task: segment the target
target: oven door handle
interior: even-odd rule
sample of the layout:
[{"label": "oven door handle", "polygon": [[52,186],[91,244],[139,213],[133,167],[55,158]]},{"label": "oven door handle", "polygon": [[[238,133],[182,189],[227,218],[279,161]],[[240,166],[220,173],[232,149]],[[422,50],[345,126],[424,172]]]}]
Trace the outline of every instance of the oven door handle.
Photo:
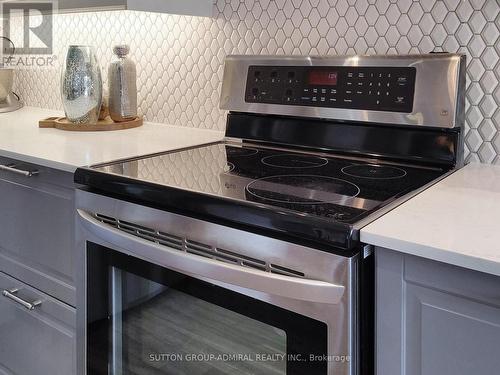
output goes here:
[{"label": "oven door handle", "polygon": [[338,304],[344,295],[345,287],[328,282],[281,275],[230,264],[192,254],[155,243],[127,233],[101,222],[85,211],[77,210],[82,225],[92,234],[104,241],[103,245],[111,248],[179,272],[228,284],[272,295],[310,302],[329,304]]}]

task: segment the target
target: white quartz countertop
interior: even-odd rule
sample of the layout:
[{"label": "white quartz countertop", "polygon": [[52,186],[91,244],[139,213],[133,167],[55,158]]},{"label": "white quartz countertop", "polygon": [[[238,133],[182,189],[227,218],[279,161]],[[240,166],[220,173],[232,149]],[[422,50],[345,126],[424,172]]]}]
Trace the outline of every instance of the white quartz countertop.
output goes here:
[{"label": "white quartz countertop", "polygon": [[25,107],[17,111],[0,114],[0,156],[7,157],[23,161],[70,172],[74,172],[78,167],[92,165],[116,160],[188,147],[221,140],[224,136],[223,132],[185,127],[148,123],[139,128],[127,130],[103,132],[71,132],[54,129],[39,129],[38,120],[49,117],[63,115],[58,111],[29,107]]},{"label": "white quartz countertop", "polygon": [[471,164],[456,172],[364,228],[361,232],[361,240],[366,243],[455,265],[500,276],[500,166]]}]

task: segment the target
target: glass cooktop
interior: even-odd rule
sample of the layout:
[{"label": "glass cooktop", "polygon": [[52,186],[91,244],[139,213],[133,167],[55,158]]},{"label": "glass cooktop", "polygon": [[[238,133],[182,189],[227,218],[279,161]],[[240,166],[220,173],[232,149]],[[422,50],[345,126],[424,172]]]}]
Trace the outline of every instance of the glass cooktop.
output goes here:
[{"label": "glass cooktop", "polygon": [[438,170],[378,164],[346,158],[321,156],[250,146],[242,146],[222,142],[216,144],[122,162],[94,168],[99,172],[171,188],[189,193],[200,193],[206,196],[226,199],[235,202],[241,202],[283,212],[293,212],[304,217],[313,217],[337,223],[353,224],[393,200],[438,178],[443,172]]}]

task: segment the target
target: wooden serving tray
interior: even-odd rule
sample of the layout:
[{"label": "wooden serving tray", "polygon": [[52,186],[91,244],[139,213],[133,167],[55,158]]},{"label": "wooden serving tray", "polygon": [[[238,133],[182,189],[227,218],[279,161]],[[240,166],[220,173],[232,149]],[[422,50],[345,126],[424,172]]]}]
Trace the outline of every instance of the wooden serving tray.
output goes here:
[{"label": "wooden serving tray", "polygon": [[112,131],[130,129],[139,127],[143,125],[143,117],[138,117],[133,120],[122,122],[114,122],[108,115],[104,120],[100,120],[95,124],[83,124],[73,123],[65,117],[50,117],[39,121],[39,128],[54,128],[66,131],[80,131],[84,132],[97,131]]}]

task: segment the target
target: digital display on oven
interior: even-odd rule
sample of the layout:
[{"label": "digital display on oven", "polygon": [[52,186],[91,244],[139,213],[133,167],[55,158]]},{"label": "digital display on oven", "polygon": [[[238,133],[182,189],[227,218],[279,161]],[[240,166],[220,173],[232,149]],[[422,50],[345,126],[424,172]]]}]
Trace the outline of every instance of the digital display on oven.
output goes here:
[{"label": "digital display on oven", "polygon": [[320,70],[313,70],[309,72],[308,78],[308,82],[310,85],[331,86],[336,86],[338,82],[338,71]]}]

